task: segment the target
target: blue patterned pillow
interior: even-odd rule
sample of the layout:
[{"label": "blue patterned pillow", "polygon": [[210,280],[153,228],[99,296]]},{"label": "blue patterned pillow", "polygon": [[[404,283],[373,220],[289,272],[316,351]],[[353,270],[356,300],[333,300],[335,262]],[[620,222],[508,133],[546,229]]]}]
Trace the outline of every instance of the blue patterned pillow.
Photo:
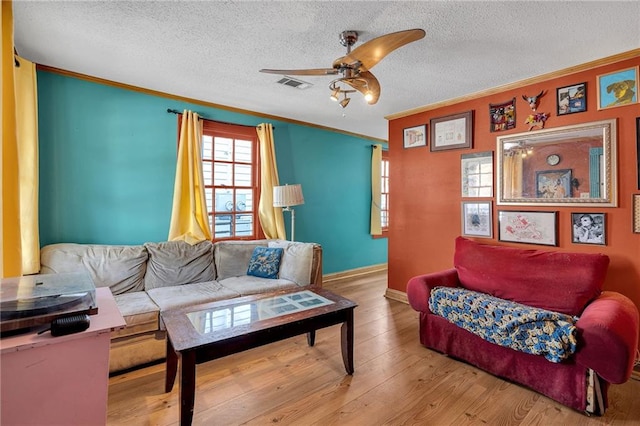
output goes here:
[{"label": "blue patterned pillow", "polygon": [[274,279],[278,277],[281,258],[284,250],[280,248],[256,247],[249,262],[249,266],[246,274],[249,275],[264,278]]}]

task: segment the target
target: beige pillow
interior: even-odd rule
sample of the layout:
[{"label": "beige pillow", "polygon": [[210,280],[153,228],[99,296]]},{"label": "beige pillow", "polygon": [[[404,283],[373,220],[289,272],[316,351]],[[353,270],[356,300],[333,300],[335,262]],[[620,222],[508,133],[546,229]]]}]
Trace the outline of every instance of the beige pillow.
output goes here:
[{"label": "beige pillow", "polygon": [[149,255],[146,274],[144,279],[146,291],[155,288],[211,281],[215,279],[215,267],[213,262],[212,245],[211,241],[205,241],[192,245],[182,241],[171,241],[158,243],[144,243]]},{"label": "beige pillow", "polygon": [[284,249],[280,267],[279,278],[283,278],[294,282],[301,286],[305,286],[310,284],[313,256],[313,250],[314,246],[312,243],[293,242],[277,240],[268,242],[268,247],[279,247]]},{"label": "beige pillow", "polygon": [[41,268],[40,273],[44,274],[51,273],[63,273],[87,271],[89,272],[96,287],[109,287],[114,295],[143,290],[144,286],[143,278],[145,274],[148,252],[142,245],[129,246],[102,245],[67,243],[59,243],[46,246],[41,249]]},{"label": "beige pillow", "polygon": [[261,246],[266,248],[267,240],[253,240],[249,241],[222,241],[214,243],[214,255],[217,274],[216,280],[222,280],[231,277],[246,276],[249,263],[255,248]]}]

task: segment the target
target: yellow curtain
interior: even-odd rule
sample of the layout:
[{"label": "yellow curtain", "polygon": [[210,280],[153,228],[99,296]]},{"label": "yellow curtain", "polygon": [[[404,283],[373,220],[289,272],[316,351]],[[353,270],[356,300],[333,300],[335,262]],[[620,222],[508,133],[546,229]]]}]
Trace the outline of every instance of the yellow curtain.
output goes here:
[{"label": "yellow curtain", "polygon": [[286,239],[286,234],[282,209],[273,207],[273,187],[279,186],[279,181],[276,160],[272,125],[268,123],[263,123],[256,127],[259,141],[261,182],[260,197],[258,211],[260,223],[264,233],[267,238],[280,239]]},{"label": "yellow curtain", "polygon": [[523,166],[522,157],[516,154],[514,155],[504,155],[503,174],[503,181],[505,198],[509,199],[522,197],[522,186]]},{"label": "yellow curtain", "polygon": [[168,240],[182,240],[190,244],[212,239],[207,212],[201,154],[202,134],[202,126],[197,114],[190,111],[184,110],[182,117],[177,160],[172,213]]},{"label": "yellow curtain", "polygon": [[371,169],[371,188],[372,186],[371,200],[370,235],[382,235],[381,220],[381,173],[382,151],[382,145],[377,144],[372,146]]},{"label": "yellow curtain", "polygon": [[13,29],[12,2],[2,1],[1,11],[2,33],[2,152],[2,204],[1,213],[2,225],[0,232],[2,242],[0,268],[3,277],[22,276],[19,188],[19,163],[17,137],[15,101],[14,76]]},{"label": "yellow curtain", "polygon": [[38,129],[37,110],[37,84],[35,64],[23,58],[18,58],[19,66],[15,68],[15,79],[17,122],[17,131],[19,166],[19,181],[21,245],[22,251],[22,274],[31,274],[39,272],[40,266],[39,232],[38,223]]}]

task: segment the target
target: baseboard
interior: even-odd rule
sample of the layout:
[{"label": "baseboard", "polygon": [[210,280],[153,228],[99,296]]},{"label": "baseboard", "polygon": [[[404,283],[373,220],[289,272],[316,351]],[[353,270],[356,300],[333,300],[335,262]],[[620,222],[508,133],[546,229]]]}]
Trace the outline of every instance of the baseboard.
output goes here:
[{"label": "baseboard", "polygon": [[640,381],[640,362],[637,362],[634,366],[633,371],[632,369],[631,377],[632,379]]},{"label": "baseboard", "polygon": [[375,274],[387,271],[387,265],[388,264],[384,263],[360,268],[353,269],[336,273],[327,274],[323,275],[323,285],[328,283],[334,284],[338,283],[343,280],[347,280],[372,274]]},{"label": "baseboard", "polygon": [[385,293],[385,297],[389,299],[401,302],[407,304],[409,303],[408,300],[406,293],[398,290],[387,288]]}]

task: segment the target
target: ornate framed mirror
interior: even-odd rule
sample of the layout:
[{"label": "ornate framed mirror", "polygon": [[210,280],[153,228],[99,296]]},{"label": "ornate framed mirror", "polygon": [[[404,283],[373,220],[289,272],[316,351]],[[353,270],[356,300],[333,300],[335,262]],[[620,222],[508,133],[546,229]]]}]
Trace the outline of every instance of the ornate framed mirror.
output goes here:
[{"label": "ornate framed mirror", "polygon": [[616,119],[606,120],[497,137],[497,205],[556,206],[579,205],[584,206],[617,207],[617,188]]}]

